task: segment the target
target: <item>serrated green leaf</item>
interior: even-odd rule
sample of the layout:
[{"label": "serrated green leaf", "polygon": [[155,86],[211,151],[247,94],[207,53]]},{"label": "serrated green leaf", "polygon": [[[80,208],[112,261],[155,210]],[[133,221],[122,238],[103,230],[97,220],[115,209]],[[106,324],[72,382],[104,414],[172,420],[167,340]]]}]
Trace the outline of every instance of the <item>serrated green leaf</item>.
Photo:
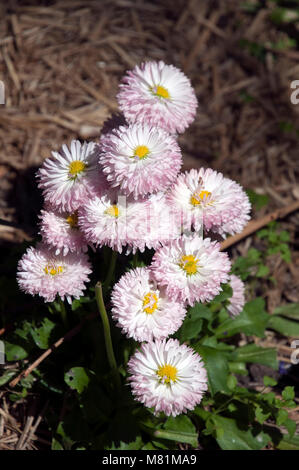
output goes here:
[{"label": "serrated green leaf", "polygon": [[76,390],[80,395],[88,385],[90,380],[88,371],[86,368],[80,367],[72,367],[65,375],[65,381],[70,388]]},{"label": "serrated green leaf", "polygon": [[284,399],[285,400],[294,400],[295,396],[294,386],[288,386],[287,387],[286,386],[282,392],[282,396]]},{"label": "serrated green leaf", "polygon": [[257,421],[261,424],[262,424],[270,417],[271,413],[272,412],[264,412],[262,408],[259,406],[257,406],[255,410],[255,417]]},{"label": "serrated green leaf", "polygon": [[108,448],[108,447],[105,449],[110,450],[140,450],[142,447],[143,446],[143,442],[140,436],[137,436],[135,440],[131,442],[128,443],[121,441],[118,446],[115,446],[114,444]]},{"label": "serrated green leaf", "polygon": [[50,345],[49,340],[50,342],[50,337],[55,327],[55,323],[48,319],[49,318],[44,318],[42,322],[42,325],[38,328],[31,328],[30,332],[33,339],[36,345],[37,346],[41,349],[48,349]]}]

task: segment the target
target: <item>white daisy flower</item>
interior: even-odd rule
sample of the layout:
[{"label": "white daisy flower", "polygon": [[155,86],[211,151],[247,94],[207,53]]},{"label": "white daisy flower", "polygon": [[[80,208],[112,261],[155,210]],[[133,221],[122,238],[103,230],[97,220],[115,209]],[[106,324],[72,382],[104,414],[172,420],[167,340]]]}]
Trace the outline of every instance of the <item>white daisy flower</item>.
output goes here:
[{"label": "white daisy flower", "polygon": [[143,63],[127,73],[123,79],[118,96],[117,96],[120,108],[128,122],[148,123],[164,129],[168,132],[173,134],[183,132],[190,124],[194,120],[197,104],[197,100],[189,79],[185,75],[182,71],[172,65],[167,65],[162,61],[155,62],[151,61]]},{"label": "white daisy flower", "polygon": [[122,192],[127,195],[133,195],[135,199],[148,194],[162,190],[164,191],[174,182],[182,164],[182,158],[180,149],[175,139],[167,133],[161,129],[146,125],[134,124],[126,127],[122,126],[109,134],[102,136],[99,147],[100,151],[100,162],[111,186],[115,187],[119,187]]},{"label": "white daisy flower", "polygon": [[112,311],[112,316],[124,333],[138,341],[150,341],[154,339],[162,339],[176,332],[180,327],[186,314],[186,310],[184,306],[181,302],[177,302],[167,296],[164,289],[159,287],[156,282],[152,277],[149,268],[136,268],[123,275],[114,287],[111,295]]},{"label": "white daisy flower", "polygon": [[180,345],[178,340],[170,339],[167,342],[165,339],[142,344],[141,350],[136,352],[131,358],[128,364],[128,368],[131,375],[129,379],[131,384],[132,392],[136,399],[149,408],[154,408],[156,414],[163,411],[167,416],[175,416],[193,409],[201,400],[207,388],[207,375],[206,370],[200,356],[191,348],[184,345]]},{"label": "white daisy flower", "polygon": [[106,179],[101,172],[98,163],[98,146],[93,142],[85,143],[81,144],[78,140],[72,140],[70,147],[70,151],[64,143],[60,152],[52,152],[52,157],[45,160],[42,166],[37,173],[38,185],[42,190],[45,200],[58,209],[64,211],[74,212],[90,198],[96,194],[102,194],[103,190],[107,187]]}]

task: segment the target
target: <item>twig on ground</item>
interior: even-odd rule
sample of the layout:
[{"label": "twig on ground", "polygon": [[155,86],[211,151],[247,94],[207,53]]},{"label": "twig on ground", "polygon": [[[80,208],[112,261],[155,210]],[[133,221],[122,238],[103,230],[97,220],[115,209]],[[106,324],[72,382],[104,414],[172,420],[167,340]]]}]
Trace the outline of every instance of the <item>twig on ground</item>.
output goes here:
[{"label": "twig on ground", "polygon": [[229,237],[221,243],[221,251],[225,250],[236,243],[248,236],[252,234],[272,221],[282,218],[298,209],[299,209],[299,201],[296,201],[286,206],[276,210],[269,214],[259,219],[251,221],[248,224],[242,232],[233,236]]}]

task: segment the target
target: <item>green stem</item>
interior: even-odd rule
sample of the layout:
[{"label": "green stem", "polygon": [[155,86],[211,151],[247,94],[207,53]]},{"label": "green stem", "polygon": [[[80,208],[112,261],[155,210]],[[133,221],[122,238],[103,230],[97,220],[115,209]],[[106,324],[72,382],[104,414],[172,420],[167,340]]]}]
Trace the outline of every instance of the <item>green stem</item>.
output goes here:
[{"label": "green stem", "polygon": [[117,253],[116,251],[112,251],[111,257],[110,259],[110,263],[107,274],[104,284],[104,289],[106,292],[109,288],[114,275],[115,268],[117,259]]},{"label": "green stem", "polygon": [[69,325],[68,324],[67,313],[65,305],[63,300],[59,297],[60,308],[60,312],[63,323],[66,328],[68,328]]},{"label": "green stem", "polygon": [[102,283],[98,282],[95,287],[95,294],[96,300],[103,324],[105,341],[106,350],[109,364],[112,371],[117,389],[120,389],[121,383],[113,348],[111,336],[110,325],[108,317],[103,298]]}]

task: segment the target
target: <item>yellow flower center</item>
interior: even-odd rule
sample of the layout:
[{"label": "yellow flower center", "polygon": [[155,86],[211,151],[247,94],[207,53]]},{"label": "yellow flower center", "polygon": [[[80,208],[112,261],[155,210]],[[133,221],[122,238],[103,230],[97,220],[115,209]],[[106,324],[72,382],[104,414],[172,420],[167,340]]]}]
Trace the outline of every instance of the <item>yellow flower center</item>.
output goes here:
[{"label": "yellow flower center", "polygon": [[155,87],[150,88],[152,89],[151,90],[155,96],[158,96],[159,98],[170,99],[170,95],[168,90],[164,87],[160,85],[159,85]]},{"label": "yellow flower center", "polygon": [[134,156],[136,156],[140,159],[143,159],[147,157],[149,153],[149,148],[147,146],[141,145],[136,147],[134,152]]},{"label": "yellow flower center", "polygon": [[73,212],[75,213],[69,215],[66,219],[66,222],[73,228],[78,228],[78,216],[77,212]]},{"label": "yellow flower center", "polygon": [[79,173],[80,173],[85,169],[86,165],[83,161],[79,160],[73,160],[69,165],[69,174],[71,175],[72,179],[75,179]]},{"label": "yellow flower center", "polygon": [[44,269],[45,273],[50,275],[52,276],[56,276],[54,275],[60,274],[64,271],[64,267],[62,266],[56,266],[52,264],[48,264]]},{"label": "yellow flower center", "polygon": [[118,205],[111,205],[110,207],[105,210],[105,214],[107,214],[113,217],[117,218],[119,215],[119,210],[117,206]]},{"label": "yellow flower center", "polygon": [[177,368],[171,365],[167,364],[164,365],[159,367],[159,368],[156,372],[159,378],[160,378],[160,382],[168,384],[172,381],[172,382],[176,382],[177,380]]},{"label": "yellow flower center", "polygon": [[192,255],[183,255],[179,264],[182,269],[189,275],[192,275],[197,273],[198,269],[198,264],[199,260],[198,260]]},{"label": "yellow flower center", "polygon": [[154,312],[157,308],[158,299],[157,295],[153,292],[149,292],[144,296],[143,301],[143,309],[145,313],[149,314],[153,314]]},{"label": "yellow flower center", "polygon": [[200,204],[208,198],[211,194],[211,192],[204,190],[200,191],[194,192],[190,199],[190,203],[194,206],[196,206]]}]

